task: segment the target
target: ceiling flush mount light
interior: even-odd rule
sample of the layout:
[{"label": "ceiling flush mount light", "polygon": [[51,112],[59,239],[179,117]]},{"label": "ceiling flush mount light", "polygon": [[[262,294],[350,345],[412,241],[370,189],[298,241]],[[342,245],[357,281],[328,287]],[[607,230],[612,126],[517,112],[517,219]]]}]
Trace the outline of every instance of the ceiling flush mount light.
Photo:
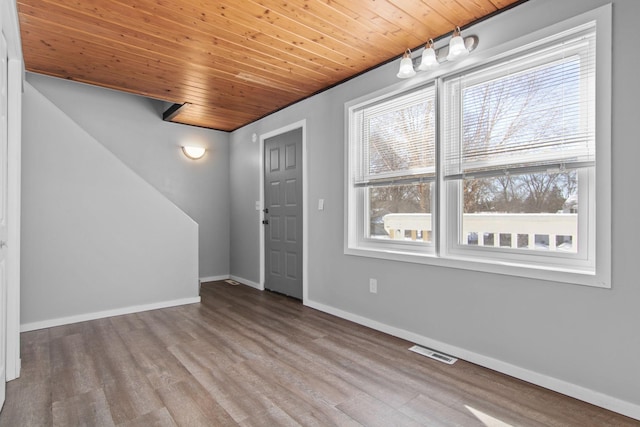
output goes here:
[{"label": "ceiling flush mount light", "polygon": [[465,43],[465,40],[462,38],[460,28],[457,26],[453,33],[453,36],[449,44],[449,51],[447,56],[447,60],[450,61],[456,60],[465,56],[469,54],[469,51]]},{"label": "ceiling flush mount light", "polygon": [[[449,44],[438,49],[434,49],[434,42],[432,38],[427,42],[422,53],[420,65],[417,68],[418,71],[428,71],[437,68],[441,63],[454,61],[466,56],[477,47],[479,40],[477,36],[462,37],[460,28],[456,26]],[[397,77],[404,79],[412,77],[417,74],[411,56],[411,50],[407,49],[403,55]]]},{"label": "ceiling flush mount light", "polygon": [[436,52],[433,47],[433,39],[429,39],[423,51],[422,56],[421,62],[419,68],[420,71],[430,70],[435,68],[439,66],[439,63],[437,57]]},{"label": "ceiling flush mount light", "polygon": [[412,63],[411,53],[410,49],[407,49],[404,54],[400,64],[400,68],[397,77],[403,79],[413,77],[416,73],[413,67],[413,61]]},{"label": "ceiling flush mount light", "polygon": [[185,156],[191,159],[196,160],[197,160],[203,157],[206,151],[207,150],[203,147],[193,146],[181,146],[182,150]]}]

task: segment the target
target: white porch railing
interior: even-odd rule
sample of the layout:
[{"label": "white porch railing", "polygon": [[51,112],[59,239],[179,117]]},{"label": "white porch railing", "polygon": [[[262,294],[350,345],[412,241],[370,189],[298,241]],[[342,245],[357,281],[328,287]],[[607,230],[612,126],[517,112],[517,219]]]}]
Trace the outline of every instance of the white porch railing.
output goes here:
[{"label": "white porch railing", "polygon": [[[477,237],[477,246],[484,246],[489,244],[496,247],[501,246],[501,236],[510,236],[503,241],[508,241],[510,245],[502,245],[514,248],[525,247],[532,249],[536,247],[536,236],[551,250],[557,250],[557,236],[561,236],[564,241],[570,242],[572,248],[577,248],[577,213],[524,213],[520,214],[506,213],[472,213],[463,215],[462,228],[463,235],[467,241],[475,233]],[[383,217],[384,229],[392,240],[416,240],[431,241],[432,222],[430,214],[403,213],[405,214],[388,214]],[[526,245],[518,246],[519,236],[527,236]]]}]

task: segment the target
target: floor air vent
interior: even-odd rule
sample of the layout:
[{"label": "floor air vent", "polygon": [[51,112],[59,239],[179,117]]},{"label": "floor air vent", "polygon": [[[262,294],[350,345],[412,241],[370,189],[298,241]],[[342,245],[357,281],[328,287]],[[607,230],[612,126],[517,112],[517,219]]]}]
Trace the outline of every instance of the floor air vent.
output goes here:
[{"label": "floor air vent", "polygon": [[409,350],[422,355],[447,364],[451,365],[455,363],[458,359],[417,345],[413,345]]},{"label": "floor air vent", "polygon": [[231,285],[232,285],[236,286],[240,284],[240,283],[236,281],[231,279],[227,279],[226,281],[225,279],[225,282]]}]

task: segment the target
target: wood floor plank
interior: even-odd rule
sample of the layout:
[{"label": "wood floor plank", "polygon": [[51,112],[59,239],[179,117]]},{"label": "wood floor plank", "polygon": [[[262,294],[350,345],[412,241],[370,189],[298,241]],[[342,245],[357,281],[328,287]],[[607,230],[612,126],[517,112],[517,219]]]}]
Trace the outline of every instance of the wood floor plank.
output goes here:
[{"label": "wood floor plank", "polygon": [[[353,425],[352,420],[341,411],[322,400],[317,400],[303,391],[295,388],[295,386],[290,387],[274,379],[272,373],[258,362],[249,361],[235,367],[237,373],[242,379],[250,384],[253,389],[266,396],[273,402],[275,407],[270,407],[264,416],[285,415],[298,425],[311,426]],[[242,423],[250,422],[257,417],[253,416]]]},{"label": "wood floor plank", "polygon": [[[416,421],[427,425],[431,427],[445,427],[453,425],[474,426],[481,427],[485,425],[478,419],[473,417],[473,414],[469,411],[460,410],[454,407],[440,403],[440,402],[429,397],[421,394],[400,408],[399,411]],[[533,424],[528,425],[533,426]]]},{"label": "wood floor plank", "polygon": [[183,365],[168,352],[165,345],[147,329],[136,329],[138,330],[118,332],[131,352],[137,366],[139,366],[147,377],[152,386],[156,389],[185,379],[190,375]]},{"label": "wood floor plank", "polygon": [[151,412],[130,421],[118,424],[118,427],[178,427],[168,411],[164,406],[162,408]]},{"label": "wood floor plank", "polygon": [[101,382],[104,383],[115,381],[120,378],[121,374],[136,368],[135,362],[129,349],[121,338],[113,324],[107,319],[100,319],[95,322],[90,330],[90,336],[91,346],[89,350],[90,356],[94,362],[94,366]]},{"label": "wood floor plank", "polygon": [[109,320],[113,327],[119,330],[125,331],[129,331],[138,329],[142,329],[146,328],[146,324],[141,320],[137,312],[132,314],[122,315],[109,318]]},{"label": "wood floor plank", "polygon": [[21,372],[28,378],[36,382],[50,377],[51,364],[50,363],[50,337],[49,330],[41,330],[28,332],[21,335]]},{"label": "wood floor plank", "polygon": [[183,317],[178,309],[172,307],[162,311],[158,310],[154,310],[140,313],[139,317],[141,320],[156,338],[166,345],[171,345],[187,343],[195,340],[194,336],[180,326],[183,321]]},{"label": "wood floor plank", "polygon": [[21,337],[22,378],[8,383],[6,404],[0,415],[0,426],[114,425],[121,426],[413,426],[559,426],[638,427],[640,422],[461,360],[450,366],[407,351],[411,343],[306,307],[291,298],[223,282],[203,283],[200,303],[109,318],[25,333]]},{"label": "wood floor plank", "polygon": [[88,427],[99,426],[108,427],[115,426],[109,410],[109,406],[103,391],[100,388],[87,393],[79,394],[62,401],[54,401],[53,406],[53,426],[84,426]]},{"label": "wood floor plank", "polygon": [[[302,350],[306,344],[302,341],[294,340],[286,336],[252,327],[256,322],[243,323],[241,318],[232,318],[233,322],[241,326],[244,337],[254,345],[259,345],[260,353],[264,352],[261,358],[254,363],[266,364],[265,369],[269,371],[277,378],[284,383],[295,384],[296,388],[303,390],[310,390],[315,394],[320,396],[331,404],[336,404],[347,398],[349,392],[353,391],[354,387],[334,375],[332,371],[317,364],[313,364],[311,359],[306,358]],[[169,349],[183,355],[178,357],[184,362],[184,352],[177,345]],[[205,369],[206,364],[200,363],[197,367],[188,368],[191,372],[193,369],[200,370]],[[309,366],[314,366],[314,370],[308,370]],[[185,361],[192,366],[191,361]]]},{"label": "wood floor plank", "polygon": [[421,426],[427,426],[428,424],[417,422],[383,402],[366,393],[362,393],[337,406],[339,409],[364,426],[373,427],[402,426],[408,427]]},{"label": "wood floor plank", "polygon": [[355,353],[342,345],[349,345],[345,340],[338,341],[332,337],[328,337],[313,342],[312,346],[317,346],[318,352],[332,355],[342,369],[346,380],[360,388],[379,400],[395,408],[402,406],[419,394],[422,386],[417,379],[401,375],[390,366],[385,365],[376,360],[375,354]]},{"label": "wood floor plank", "polygon": [[90,345],[82,333],[67,334],[51,340],[51,364],[52,396],[53,402],[60,401],[101,388],[101,383],[93,360],[90,356]]},{"label": "wood floor plank", "polygon": [[276,406],[272,406],[268,411],[258,413],[243,421],[239,426],[246,427],[271,427],[275,426],[290,427],[300,427],[301,425],[280,408]]},{"label": "wood floor plank", "polygon": [[81,334],[86,333],[92,322],[79,322],[76,323],[54,327],[48,329],[48,332],[52,340],[54,339],[63,337],[68,335]]},{"label": "wood floor plank", "polygon": [[52,403],[50,379],[36,382],[29,380],[26,381],[16,380],[7,383],[6,398],[0,417],[0,427],[31,426],[29,427],[49,426],[53,425]]},{"label": "wood floor plank", "polygon": [[115,379],[105,383],[103,386],[104,392],[107,399],[114,422],[120,424],[140,418],[142,416],[164,407],[162,401],[144,375],[140,372],[136,370],[126,369],[115,375]]},{"label": "wood floor plank", "polygon": [[176,345],[167,347],[167,349],[191,374],[196,376],[200,373],[205,373],[209,371],[212,366],[220,367],[229,366],[247,359],[241,358],[233,358],[228,356],[225,352],[219,351],[220,347],[216,346],[210,342],[204,340],[200,340],[192,343],[188,348],[183,346]]},{"label": "wood floor plank", "polygon": [[166,407],[177,424],[185,426],[204,426],[208,425],[217,426],[233,426],[238,425],[233,419],[206,391],[194,378],[172,384],[157,390]]},{"label": "wood floor plank", "polygon": [[301,379],[300,375],[305,376],[304,372],[289,371],[286,366],[278,366],[279,362],[271,360],[269,362],[263,361],[253,361],[242,364],[240,370],[242,376],[263,394],[267,394],[275,404],[302,425],[315,425],[319,426],[336,425],[358,425],[353,420],[335,406],[328,397],[333,391],[322,387],[315,387],[314,382],[307,379]]},{"label": "wood floor plank", "polygon": [[251,384],[243,379],[239,373],[233,367],[221,368],[213,367],[210,371],[204,372],[200,372],[195,375],[196,380],[205,388],[210,396],[213,396],[218,404],[223,407],[228,414],[239,424],[253,417],[257,414],[267,414],[272,413],[275,405],[268,396],[253,388]]}]

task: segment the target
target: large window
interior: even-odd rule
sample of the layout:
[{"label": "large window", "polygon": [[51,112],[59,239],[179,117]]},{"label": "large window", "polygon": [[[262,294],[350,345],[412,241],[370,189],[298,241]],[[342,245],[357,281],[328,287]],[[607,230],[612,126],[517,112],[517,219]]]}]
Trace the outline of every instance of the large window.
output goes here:
[{"label": "large window", "polygon": [[430,224],[434,199],[432,195],[436,176],[435,145],[435,87],[431,85],[403,93],[397,94],[356,107],[351,111],[352,133],[351,156],[353,160],[352,169],[352,191],[357,202],[355,209],[359,212],[352,226],[355,230],[355,238],[361,246],[380,247],[395,245],[409,251],[422,251],[421,246],[429,245],[433,240],[433,231],[430,225],[417,227],[416,224]]},{"label": "large window", "polygon": [[451,252],[492,258],[575,267],[594,266],[588,249],[593,245],[588,225],[596,220],[592,201],[595,197],[594,175],[596,158],[595,131],[595,31],[587,30],[525,53],[521,53],[471,71],[444,79],[443,138],[444,177],[451,202],[447,204],[450,227],[449,246]]},{"label": "large window", "polygon": [[[370,256],[407,260],[414,255],[426,263],[607,286],[607,280],[595,279],[597,244],[609,245],[604,240],[597,242],[597,221],[608,220],[607,210],[597,209],[596,199],[608,184],[608,167],[597,164],[609,158],[609,148],[598,141],[597,123],[607,130],[606,118],[608,102],[596,103],[597,84],[596,23],[592,22],[510,52],[504,52],[468,69],[453,70],[419,86],[378,96],[349,106],[348,217],[347,253],[369,252]],[[601,87],[610,77],[599,75]],[[603,175],[596,180],[596,170],[604,171]],[[591,278],[575,280],[576,275]]]}]

